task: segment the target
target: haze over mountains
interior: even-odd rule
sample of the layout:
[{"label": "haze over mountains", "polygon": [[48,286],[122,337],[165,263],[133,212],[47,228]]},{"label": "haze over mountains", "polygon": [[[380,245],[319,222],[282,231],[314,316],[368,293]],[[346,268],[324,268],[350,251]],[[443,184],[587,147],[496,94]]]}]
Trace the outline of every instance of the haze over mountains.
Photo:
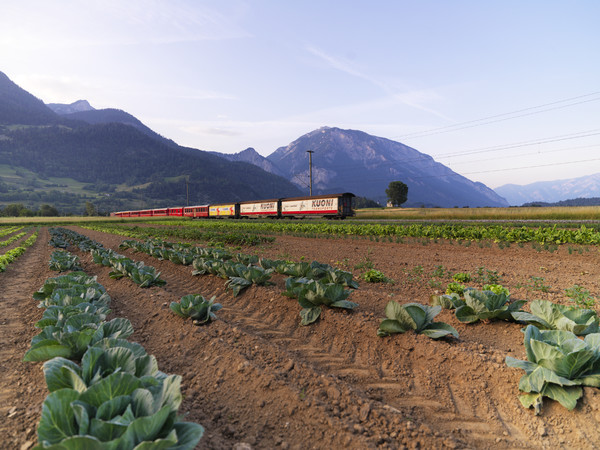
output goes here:
[{"label": "haze over mountains", "polygon": [[[505,206],[522,203],[513,186],[494,191],[483,184],[471,181],[424,154],[400,143],[359,131],[325,127],[309,132],[287,145],[279,148],[265,158],[251,148],[236,154],[223,154],[182,147],[153,131],[132,115],[117,109],[94,109],[85,99],[69,104],[45,104],[13,83],[7,76],[0,72],[0,204],[19,202],[29,205],[53,204],[63,211],[80,212],[85,201],[92,201],[103,211],[187,204],[187,186],[190,204],[308,195],[308,150],[313,151],[313,193],[351,192],[386,204],[385,191],[390,181],[401,180],[409,186],[407,206],[471,207],[482,206]],[[503,195],[511,196],[508,203]]]},{"label": "haze over mountains", "polygon": [[507,184],[494,189],[497,193],[505,198],[512,205],[520,205],[533,202],[555,203],[569,199],[600,197],[600,172],[592,175],[569,179],[537,182],[524,185]]}]

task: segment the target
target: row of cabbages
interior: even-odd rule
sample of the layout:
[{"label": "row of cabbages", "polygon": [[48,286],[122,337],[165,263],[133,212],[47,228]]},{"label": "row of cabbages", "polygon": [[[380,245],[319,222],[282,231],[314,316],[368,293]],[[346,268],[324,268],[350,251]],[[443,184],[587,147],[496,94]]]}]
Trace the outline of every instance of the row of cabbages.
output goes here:
[{"label": "row of cabbages", "polygon": [[34,297],[45,310],[41,320],[34,325],[42,331],[32,339],[31,347],[24,356],[24,361],[45,361],[43,368],[47,385],[50,392],[42,406],[42,414],[38,427],[38,449],[192,449],[197,445],[204,431],[201,425],[179,421],[177,412],[182,400],[180,388],[181,377],[159,371],[156,359],[139,344],[126,340],[134,331],[128,319],[118,318],[108,321],[110,298],[102,285],[82,271],[48,279]]},{"label": "row of cabbages", "polygon": [[[593,310],[562,305],[543,300],[535,300],[529,304],[530,312],[521,311],[525,301],[510,302],[508,294],[504,292],[478,291],[468,287],[462,298],[456,294],[433,297],[431,303],[451,309],[456,308],[456,316],[459,321],[466,323],[474,323],[478,321],[499,320],[512,321],[528,325],[523,331],[527,360],[519,360],[509,356],[505,359],[508,366],[525,370],[526,374],[520,379],[519,388],[524,394],[520,396],[521,403],[528,408],[533,406],[537,415],[541,412],[543,397],[547,397],[557,401],[570,410],[576,406],[578,399],[584,394],[581,386],[600,387],[600,344],[599,321],[597,313]],[[582,340],[579,336],[586,336]]]},{"label": "row of cabbages", "polygon": [[[236,296],[244,289],[252,285],[267,285],[273,273],[287,275],[285,296],[297,298],[302,309],[300,313],[302,325],[307,325],[316,321],[320,316],[322,306],[349,309],[356,308],[357,304],[347,300],[353,289],[358,288],[358,284],[354,281],[351,273],[315,261],[311,263],[305,262],[296,263],[282,260],[271,260],[248,255],[230,253],[222,249],[197,247],[186,244],[177,244],[155,239],[144,242],[128,240],[121,244],[120,248],[132,248],[160,259],[167,259],[177,264],[192,265],[194,269],[192,275],[212,274],[227,280],[226,284]],[[177,313],[176,306],[173,310]]]},{"label": "row of cabbages", "polygon": [[94,241],[85,236],[71,230],[60,228],[50,229],[51,238],[50,245],[66,248],[71,243],[83,251],[90,252],[95,263],[109,267],[113,269],[109,274],[110,278],[118,279],[124,277],[128,277],[142,288],[149,287],[155,285],[164,285],[165,281],[160,278],[160,272],[156,272],[155,268],[151,266],[146,266],[142,261],[136,262],[109,249],[105,249],[101,244]]}]

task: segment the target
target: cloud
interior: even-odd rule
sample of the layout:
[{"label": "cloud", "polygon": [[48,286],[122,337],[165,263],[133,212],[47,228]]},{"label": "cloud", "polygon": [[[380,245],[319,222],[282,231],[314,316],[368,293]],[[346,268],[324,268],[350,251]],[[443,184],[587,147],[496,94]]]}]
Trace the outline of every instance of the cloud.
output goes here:
[{"label": "cloud", "polygon": [[362,70],[349,61],[339,57],[335,57],[316,47],[308,45],[305,49],[332,68],[346,74],[363,80],[381,89],[388,96],[395,101],[405,105],[434,115],[448,121],[453,121],[440,112],[425,105],[425,103],[440,99],[439,94],[431,89],[411,89],[401,80],[386,80],[380,77],[373,76]]},{"label": "cloud", "polygon": [[11,45],[21,50],[28,49],[37,50],[41,48],[64,49],[94,46],[108,46],[150,44],[166,44],[198,41],[248,38],[252,35],[239,24],[247,9],[244,3],[230,2],[217,10],[204,5],[199,2],[148,0],[90,0],[83,2],[76,0],[57,0],[50,2],[43,0],[35,0],[24,2],[20,2],[3,9],[0,19],[0,45]]}]

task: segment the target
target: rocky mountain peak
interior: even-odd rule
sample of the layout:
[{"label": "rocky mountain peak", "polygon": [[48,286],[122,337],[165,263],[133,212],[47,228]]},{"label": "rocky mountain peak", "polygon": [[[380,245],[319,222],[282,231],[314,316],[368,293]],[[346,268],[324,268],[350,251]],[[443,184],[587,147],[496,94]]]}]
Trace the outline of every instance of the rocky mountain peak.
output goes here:
[{"label": "rocky mountain peak", "polygon": [[96,110],[89,103],[87,100],[78,100],[70,104],[50,103],[46,105],[56,113],[60,115],[72,114],[78,112],[91,111]]}]

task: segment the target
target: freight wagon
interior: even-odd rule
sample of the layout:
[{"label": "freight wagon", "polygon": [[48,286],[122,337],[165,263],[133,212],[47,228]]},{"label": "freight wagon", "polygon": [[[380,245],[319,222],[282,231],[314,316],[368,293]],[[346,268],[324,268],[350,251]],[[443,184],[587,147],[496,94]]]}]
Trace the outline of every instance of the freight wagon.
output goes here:
[{"label": "freight wagon", "polygon": [[330,219],[342,219],[354,215],[352,208],[352,199],[355,194],[349,193],[313,196],[249,201],[233,203],[227,203],[181,207],[163,208],[146,210],[113,212],[110,216],[123,217],[166,217],[213,218],[289,218],[322,217]]}]

